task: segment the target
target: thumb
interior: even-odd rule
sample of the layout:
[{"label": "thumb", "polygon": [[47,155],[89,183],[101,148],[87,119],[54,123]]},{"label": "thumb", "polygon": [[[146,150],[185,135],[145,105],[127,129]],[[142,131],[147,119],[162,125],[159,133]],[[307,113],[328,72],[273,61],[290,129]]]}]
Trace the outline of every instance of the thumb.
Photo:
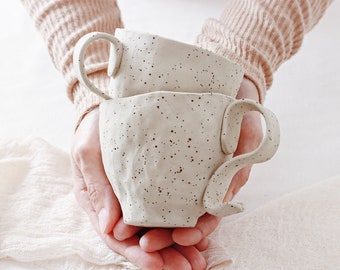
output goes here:
[{"label": "thumb", "polygon": [[[237,148],[234,154],[234,157],[250,152],[254,150],[259,146],[261,142],[263,137],[261,121],[261,116],[258,112],[254,111],[250,111],[245,114],[242,121],[239,140]],[[248,181],[251,171],[252,166],[250,165],[239,170],[234,176],[231,182],[228,190],[224,199],[226,201],[231,201],[241,188]],[[239,99],[245,98],[252,99],[256,101],[259,101],[258,91],[254,83],[247,79],[244,79],[241,84],[237,97]]]},{"label": "thumb", "polygon": [[112,232],[114,226],[120,217],[121,216],[121,212],[119,203],[107,178],[100,158],[97,159],[93,158],[92,161],[84,162],[83,163],[80,169],[82,174],[87,191],[87,195],[92,207],[96,213],[98,217],[98,223],[100,231],[104,233]]},{"label": "thumb", "polygon": [[97,110],[94,110],[86,115],[79,126],[75,135],[73,144],[72,153],[75,182],[75,194],[78,201],[88,214],[93,217],[94,212],[95,213],[97,225],[102,233],[107,233],[111,231],[121,215],[120,205],[108,179],[105,173],[102,160],[99,139],[98,116]]},{"label": "thumb", "polygon": [[[246,113],[242,121],[239,142],[236,150],[233,157],[247,153],[251,152],[257,148],[260,144],[263,138],[261,122],[260,114],[258,112],[253,111]],[[225,197],[225,201],[230,201],[237,194],[241,187],[245,185],[249,178],[252,166],[253,165],[249,165],[240,169],[234,176],[231,182]]]}]

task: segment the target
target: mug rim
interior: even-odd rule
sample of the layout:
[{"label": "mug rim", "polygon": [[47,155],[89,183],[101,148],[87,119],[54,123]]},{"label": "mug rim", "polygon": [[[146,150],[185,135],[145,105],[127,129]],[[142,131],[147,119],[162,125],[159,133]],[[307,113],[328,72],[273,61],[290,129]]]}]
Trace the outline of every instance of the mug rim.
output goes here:
[{"label": "mug rim", "polygon": [[144,32],[132,30],[130,30],[123,28],[117,28],[115,31],[114,36],[118,38],[119,41],[120,35],[121,34],[126,33],[146,36],[149,38],[156,38],[160,39],[165,42],[170,42],[170,43],[190,48],[194,47],[196,49],[200,52],[211,54],[215,57],[234,65],[233,69],[240,69],[244,75],[245,71],[244,67],[239,64],[238,63],[220,55],[214,52],[207,49],[202,48],[194,44],[192,44],[162,36],[163,35],[156,34],[152,34],[148,32]]}]

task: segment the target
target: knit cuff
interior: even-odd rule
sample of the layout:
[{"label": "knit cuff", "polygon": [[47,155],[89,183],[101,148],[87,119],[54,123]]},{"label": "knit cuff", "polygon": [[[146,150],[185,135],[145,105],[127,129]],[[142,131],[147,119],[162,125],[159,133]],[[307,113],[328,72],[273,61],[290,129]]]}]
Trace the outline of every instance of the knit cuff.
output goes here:
[{"label": "knit cuff", "polygon": [[[261,53],[256,53],[256,49],[252,47],[239,37],[223,28],[223,35],[219,31],[214,32],[210,29],[218,29],[220,26],[218,21],[214,19],[208,19],[206,22],[201,34],[197,38],[197,45],[203,48],[213,52],[228,59],[228,60],[236,63],[243,67],[245,71],[245,76],[254,83],[258,90],[260,101],[262,104],[265,100],[266,90],[271,86],[273,79],[267,74],[273,74],[270,72],[266,72],[264,68],[264,64],[267,61],[261,61]],[[269,65],[266,69],[270,69]]]}]

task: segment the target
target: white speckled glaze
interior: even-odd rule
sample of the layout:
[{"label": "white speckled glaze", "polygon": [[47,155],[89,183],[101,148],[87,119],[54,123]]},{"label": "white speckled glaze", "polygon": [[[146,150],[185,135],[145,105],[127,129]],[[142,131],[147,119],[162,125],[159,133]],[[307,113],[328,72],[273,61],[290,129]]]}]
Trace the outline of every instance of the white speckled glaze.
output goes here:
[{"label": "white speckled glaze", "polygon": [[[234,174],[244,166],[265,161],[271,158],[277,150],[279,142],[279,126],[275,115],[261,105],[251,100],[236,100],[235,97],[243,75],[242,69],[237,65],[219,56],[191,45],[185,44],[151,35],[118,30],[115,37],[102,33],[91,33],[83,37],[76,46],[74,60],[79,80],[96,93],[109,99],[100,105],[100,139],[105,171],[121,204],[124,220],[128,224],[149,227],[194,227],[198,218],[206,212],[220,216],[230,215],[242,211],[242,203],[222,202]],[[103,38],[112,42],[108,72],[111,77],[109,96],[99,89],[95,88],[87,78],[83,62],[86,48],[94,39]],[[263,141],[255,151],[234,158],[233,154],[237,146],[242,118],[245,113],[252,110],[259,111],[264,117],[267,129]]]},{"label": "white speckled glaze", "polygon": [[[221,93],[230,96],[235,97],[244,74],[243,68],[231,62],[220,56],[208,51],[195,46],[163,38],[156,35],[138,33],[121,29],[117,29],[114,36],[105,33],[97,32],[89,33],[80,39],[75,48],[74,57],[75,69],[81,82],[93,91],[107,99],[118,97],[126,97],[148,92],[159,91],[194,92],[194,93],[205,92],[210,92]],[[83,60],[86,49],[91,43],[98,39],[104,39],[110,41],[110,56],[108,68],[108,74],[111,78],[109,90],[96,88],[88,79]],[[109,95],[103,93],[108,91]]]}]

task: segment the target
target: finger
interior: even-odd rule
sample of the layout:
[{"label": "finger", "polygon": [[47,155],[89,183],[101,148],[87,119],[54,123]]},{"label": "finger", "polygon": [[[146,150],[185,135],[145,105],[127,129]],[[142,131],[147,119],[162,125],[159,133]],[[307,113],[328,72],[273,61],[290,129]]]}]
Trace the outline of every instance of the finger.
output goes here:
[{"label": "finger", "polygon": [[198,244],[202,239],[210,234],[215,230],[219,223],[221,219],[220,217],[214,216],[206,213],[198,219],[196,226],[193,228],[175,228],[173,232],[172,237],[175,243],[176,243],[183,246],[190,246]]},{"label": "finger", "polygon": [[166,248],[160,251],[159,252],[163,260],[164,264],[163,269],[161,270],[180,270],[178,269],[185,270],[190,270],[192,269],[190,264],[186,258],[178,251],[171,247]]},{"label": "finger", "polygon": [[197,244],[195,246],[200,252],[204,251],[208,249],[210,243],[208,238],[206,237],[204,238]]},{"label": "finger", "polygon": [[75,177],[74,186],[74,192],[76,199],[88,216],[91,222],[95,229],[99,232],[98,217],[89,199],[88,193],[87,192],[87,188],[83,178],[79,177]]},{"label": "finger", "polygon": [[[263,135],[261,121],[261,113],[254,111],[250,111],[245,114],[242,120],[239,140],[237,148],[234,154],[236,156],[250,152],[256,149],[262,141]],[[248,180],[252,166],[248,166],[243,168],[236,174],[234,176],[224,199],[224,201],[231,201],[235,195],[240,189]],[[236,98],[239,99],[245,98],[254,100],[259,102],[259,97],[257,89],[254,83],[245,77],[242,82]]]},{"label": "finger", "polygon": [[76,167],[75,171],[75,175],[76,179],[75,184],[79,185],[75,188],[75,192],[82,193],[81,199],[79,200],[80,204],[84,204],[84,196],[88,197],[92,207],[95,211],[98,217],[99,225],[102,233],[106,233],[111,232],[115,224],[121,215],[120,205],[105,174],[104,170],[102,166],[101,159],[94,159],[90,161],[86,161],[90,164],[91,170],[88,165],[84,165],[86,162],[83,161],[82,168]]},{"label": "finger", "polygon": [[233,178],[231,182],[225,197],[224,200],[225,201],[231,201],[234,197],[239,191],[247,182],[249,178],[252,166],[248,166],[238,171]]},{"label": "finger", "polygon": [[119,241],[114,238],[111,234],[105,234],[101,233],[99,226],[97,213],[93,208],[90,200],[86,193],[78,193],[78,199],[82,200],[82,205],[87,213],[93,226],[104,241],[111,249],[125,257],[129,261],[139,267],[143,269],[154,270],[161,270],[163,266],[163,260],[160,254],[156,252],[146,252],[141,249],[139,245],[139,238],[135,236],[131,238],[124,241]]},{"label": "finger", "polygon": [[181,255],[185,257],[190,264],[192,270],[205,270],[207,265],[206,261],[202,254],[196,248],[192,246],[186,247],[178,245],[174,245],[174,248],[178,251],[179,251]]},{"label": "finger", "polygon": [[160,253],[156,252],[147,252],[143,251],[139,245],[139,238],[136,236],[123,241],[119,241],[115,239],[112,235],[106,234],[104,240],[108,245],[111,248],[125,257],[129,261],[139,267],[143,269],[152,270],[159,270],[163,269],[164,263],[163,259]]},{"label": "finger", "polygon": [[100,229],[99,223],[98,216],[89,198],[86,185],[82,178],[76,178],[75,181],[74,185],[75,193],[76,198],[80,205],[84,210],[87,214],[89,218],[91,223],[100,236],[103,237],[103,234]]},{"label": "finger", "polygon": [[72,161],[76,178],[78,183],[83,182],[76,192],[80,190],[83,192],[87,191],[91,203],[99,218],[99,224],[102,232],[110,232],[121,215],[119,203],[108,180],[104,170],[101,154],[99,136],[99,113],[97,108],[87,114],[79,126],[75,135],[72,151]]},{"label": "finger", "polygon": [[168,247],[172,245],[174,242],[172,238],[172,230],[170,229],[152,229],[147,232],[141,237],[140,242],[139,241],[141,247],[144,251],[151,252],[160,250]]},{"label": "finger", "polygon": [[[90,200],[98,216],[101,232],[106,233],[112,232],[114,226],[121,216],[121,210],[120,205],[112,190],[111,186],[108,184],[104,185],[98,184],[88,184],[88,192]],[[88,176],[85,176],[86,180]]]},{"label": "finger", "polygon": [[245,114],[242,120],[239,140],[236,151],[235,150],[234,156],[237,156],[255,150],[259,145],[262,140],[263,136],[262,126],[261,121],[261,115],[259,112],[255,111],[250,111]]},{"label": "finger", "polygon": [[[262,140],[263,136],[261,121],[261,116],[259,112],[252,111],[247,113],[246,113],[242,121],[239,140],[237,148],[234,154],[234,157],[237,156],[254,151],[260,144]],[[249,178],[252,166],[250,165],[241,169],[234,175],[224,199],[224,201],[231,201],[233,198],[241,188],[241,187],[245,185]]]},{"label": "finger", "polygon": [[116,239],[121,241],[129,238],[133,236],[141,230],[143,228],[130,225],[124,223],[123,218],[120,218],[118,222],[116,223],[114,228],[113,231],[114,236]]}]

